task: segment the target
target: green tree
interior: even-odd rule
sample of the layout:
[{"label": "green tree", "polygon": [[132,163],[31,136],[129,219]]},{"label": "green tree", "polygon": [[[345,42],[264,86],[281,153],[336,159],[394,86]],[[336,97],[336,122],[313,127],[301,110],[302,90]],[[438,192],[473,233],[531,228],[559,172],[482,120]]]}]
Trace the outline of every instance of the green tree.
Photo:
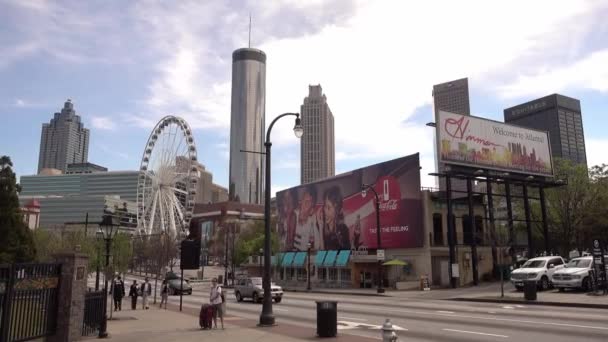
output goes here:
[{"label": "green tree", "polygon": [[[235,256],[235,264],[239,265],[246,261],[249,256],[258,255],[260,249],[263,249],[264,245],[264,221],[256,221],[252,228],[246,231],[242,232],[239,236],[235,247],[236,251]],[[271,233],[271,245],[272,255],[279,251],[279,241],[278,236],[274,230]]]},{"label": "green tree", "polygon": [[23,221],[17,194],[20,188],[16,182],[16,176],[12,169],[13,164],[8,156],[2,156],[0,159],[0,263],[27,262],[34,261],[36,254],[32,233]]}]

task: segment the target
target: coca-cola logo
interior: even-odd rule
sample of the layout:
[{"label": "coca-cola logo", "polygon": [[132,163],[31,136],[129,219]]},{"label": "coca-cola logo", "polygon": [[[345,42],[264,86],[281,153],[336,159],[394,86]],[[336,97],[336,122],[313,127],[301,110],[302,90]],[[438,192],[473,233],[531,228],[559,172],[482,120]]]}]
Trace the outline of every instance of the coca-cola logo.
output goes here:
[{"label": "coca-cola logo", "polygon": [[395,199],[393,199],[388,201],[382,202],[380,204],[380,210],[383,211],[388,211],[397,210],[398,208],[398,201]]}]

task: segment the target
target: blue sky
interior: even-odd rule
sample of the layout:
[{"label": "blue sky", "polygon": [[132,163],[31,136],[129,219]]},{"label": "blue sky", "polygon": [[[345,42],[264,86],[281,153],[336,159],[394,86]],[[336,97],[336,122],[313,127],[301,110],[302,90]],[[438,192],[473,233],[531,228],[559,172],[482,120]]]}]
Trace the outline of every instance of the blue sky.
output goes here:
[{"label": "blue sky", "polygon": [[[424,174],[434,171],[432,131],[423,125],[431,119],[432,84],[469,76],[472,114],[502,121],[502,109],[554,92],[581,99],[589,165],[608,163],[608,28],[608,1],[466,1],[204,1],[68,1],[0,0],[0,154],[11,156],[19,176],[36,173],[41,128],[69,97],[91,133],[89,160],[114,170],[138,169],[144,145],[153,125],[167,113],[184,117],[194,129],[199,158],[213,173],[215,183],[227,186],[230,107],[231,52],[246,45],[249,13],[253,16],[252,45],[267,52],[267,120],[284,112],[297,111],[311,84],[321,84],[335,117],[337,173],[420,151]],[[291,131],[292,120],[285,120],[273,130],[273,190],[279,190],[299,183],[299,143]],[[433,185],[432,178],[425,176],[422,184]]]}]

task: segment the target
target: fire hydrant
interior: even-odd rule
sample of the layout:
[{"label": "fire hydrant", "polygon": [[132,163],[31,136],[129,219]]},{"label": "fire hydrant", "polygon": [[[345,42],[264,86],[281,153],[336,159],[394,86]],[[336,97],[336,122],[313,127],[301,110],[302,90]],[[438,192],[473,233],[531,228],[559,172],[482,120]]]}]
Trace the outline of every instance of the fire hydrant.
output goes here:
[{"label": "fire hydrant", "polygon": [[383,325],[381,330],[382,332],[382,341],[385,342],[396,342],[398,337],[392,324],[390,321],[390,319],[386,319],[385,323]]}]

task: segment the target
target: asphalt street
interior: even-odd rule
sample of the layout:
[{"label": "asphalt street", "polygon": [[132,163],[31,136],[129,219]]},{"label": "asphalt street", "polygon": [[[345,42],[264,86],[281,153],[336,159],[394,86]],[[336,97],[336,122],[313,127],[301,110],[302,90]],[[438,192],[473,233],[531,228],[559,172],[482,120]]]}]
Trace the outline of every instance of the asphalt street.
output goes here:
[{"label": "asphalt street", "polygon": [[[501,341],[511,340],[540,342],[545,341],[608,341],[608,311],[599,309],[561,308],[533,305],[510,305],[490,303],[475,303],[440,300],[415,300],[390,297],[372,297],[299,293],[287,292],[281,304],[273,304],[274,313],[278,324],[292,324],[311,328],[311,336],[315,334],[316,320],[316,300],[334,300],[338,302],[339,333],[359,335],[380,338],[379,328],[387,317],[398,327],[400,340],[415,341]],[[227,290],[227,314],[250,319],[258,319],[262,305],[249,301],[237,302],[231,290]],[[208,283],[194,284],[194,295],[182,297],[184,307],[199,308],[202,303],[208,302]],[[179,296],[171,296],[170,303],[179,304]]]}]

